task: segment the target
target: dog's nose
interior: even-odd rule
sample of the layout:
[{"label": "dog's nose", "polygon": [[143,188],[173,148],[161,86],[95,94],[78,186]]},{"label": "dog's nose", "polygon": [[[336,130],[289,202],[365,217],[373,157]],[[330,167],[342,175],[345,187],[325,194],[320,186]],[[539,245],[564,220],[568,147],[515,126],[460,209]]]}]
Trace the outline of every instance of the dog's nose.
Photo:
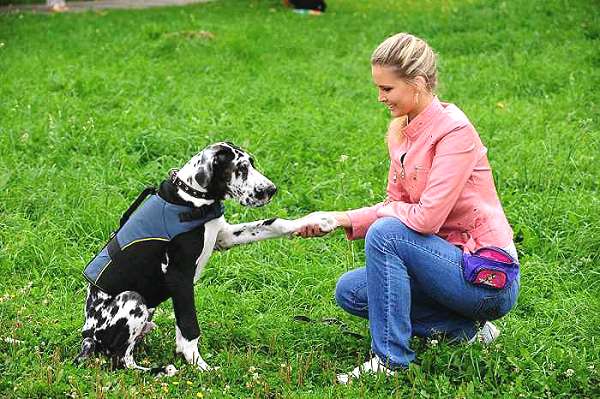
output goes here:
[{"label": "dog's nose", "polygon": [[277,187],[273,185],[266,188],[265,191],[268,196],[269,197],[273,197],[277,191]]},{"label": "dog's nose", "polygon": [[276,193],[277,189],[274,185],[268,185],[270,186],[263,187],[256,191],[255,192],[255,198],[260,201],[263,201],[268,202],[273,196]]}]

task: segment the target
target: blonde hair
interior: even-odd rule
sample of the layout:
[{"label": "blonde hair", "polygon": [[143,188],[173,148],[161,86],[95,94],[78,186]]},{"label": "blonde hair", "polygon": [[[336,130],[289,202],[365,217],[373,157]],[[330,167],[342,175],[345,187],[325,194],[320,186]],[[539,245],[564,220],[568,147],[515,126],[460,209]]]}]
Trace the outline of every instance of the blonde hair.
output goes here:
[{"label": "blonde hair", "polygon": [[381,43],[374,51],[371,57],[371,64],[386,67],[392,68],[400,78],[404,79],[409,83],[415,83],[417,76],[422,76],[425,80],[426,84],[426,88],[429,92],[434,93],[437,86],[437,78],[436,55],[428,44],[423,40],[413,35],[406,33],[399,33],[390,37]]}]

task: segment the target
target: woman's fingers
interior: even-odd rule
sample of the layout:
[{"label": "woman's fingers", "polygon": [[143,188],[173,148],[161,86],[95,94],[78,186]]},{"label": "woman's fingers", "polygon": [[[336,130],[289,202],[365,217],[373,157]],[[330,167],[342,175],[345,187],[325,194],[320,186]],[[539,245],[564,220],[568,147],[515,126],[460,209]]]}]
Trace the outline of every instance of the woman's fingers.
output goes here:
[{"label": "woman's fingers", "polygon": [[319,225],[313,225],[311,229],[311,235],[315,237],[317,237],[325,235],[326,233],[322,231]]},{"label": "woman's fingers", "polygon": [[300,229],[299,234],[301,236],[304,238],[312,237],[313,235],[313,230],[311,225],[308,225],[304,226]]},{"label": "woman's fingers", "polygon": [[339,227],[340,225],[333,212],[326,212],[321,211],[317,212],[314,212],[297,220],[302,226],[296,230],[295,234],[305,238],[312,237],[320,237],[325,235]]},{"label": "woman's fingers", "polygon": [[313,224],[315,225],[306,225],[302,227],[298,230],[298,235],[299,235],[305,238],[322,236],[326,234],[326,232],[323,232],[318,224]]}]

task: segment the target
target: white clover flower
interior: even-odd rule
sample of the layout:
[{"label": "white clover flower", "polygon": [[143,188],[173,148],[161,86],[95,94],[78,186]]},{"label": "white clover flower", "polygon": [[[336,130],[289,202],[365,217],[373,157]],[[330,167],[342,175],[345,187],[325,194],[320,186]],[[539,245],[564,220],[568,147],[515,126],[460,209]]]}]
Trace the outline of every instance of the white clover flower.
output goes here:
[{"label": "white clover flower", "polygon": [[567,377],[571,377],[575,374],[574,370],[569,368],[570,369],[567,369],[564,373],[565,376]]}]

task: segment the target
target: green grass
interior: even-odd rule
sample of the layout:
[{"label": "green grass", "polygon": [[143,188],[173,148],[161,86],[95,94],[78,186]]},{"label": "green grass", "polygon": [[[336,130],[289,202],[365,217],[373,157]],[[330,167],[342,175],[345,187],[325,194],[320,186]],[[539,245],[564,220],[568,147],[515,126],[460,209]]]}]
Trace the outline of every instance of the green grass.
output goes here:
[{"label": "green grass", "polygon": [[[176,8],[55,15],[13,14],[0,16],[0,397],[196,397],[349,397],[529,397],[600,397],[600,204],[598,188],[600,53],[600,12],[595,1],[441,1],[329,0],[330,11],[321,17],[305,17],[281,8],[278,1],[223,0],[208,4]],[[370,78],[369,54],[388,34],[406,30],[426,38],[440,55],[440,98],[457,104],[469,115],[486,144],[505,211],[515,231],[522,264],[522,289],[517,308],[498,322],[504,334],[492,347],[415,344],[422,364],[391,380],[367,378],[349,387],[333,386],[334,373],[352,368],[369,351],[369,340],[344,336],[336,326],[297,323],[292,316],[339,317],[354,331],[367,335],[367,323],[345,314],[332,300],[336,279],[345,271],[364,264],[363,243],[348,243],[339,232],[326,239],[270,241],[214,255],[195,291],[202,333],[201,351],[210,363],[221,367],[219,372],[201,374],[174,357],[174,329],[170,302],[155,316],[158,325],[136,357],[141,364],[176,363],[182,374],[160,381],[133,371],[111,372],[100,358],[83,369],[70,365],[79,348],[85,290],[81,270],[115,227],[119,217],[144,186],[161,181],[169,168],[178,166],[211,141],[230,140],[254,152],[260,167],[279,185],[279,193],[270,206],[252,211],[231,203],[227,205],[228,220],[235,222],[274,216],[297,217],[311,211],[355,208],[379,201],[384,194],[387,160],[383,138],[388,116],[377,100]],[[213,32],[213,39],[192,34],[199,31]],[[5,338],[21,340],[21,344],[9,344]]]}]

